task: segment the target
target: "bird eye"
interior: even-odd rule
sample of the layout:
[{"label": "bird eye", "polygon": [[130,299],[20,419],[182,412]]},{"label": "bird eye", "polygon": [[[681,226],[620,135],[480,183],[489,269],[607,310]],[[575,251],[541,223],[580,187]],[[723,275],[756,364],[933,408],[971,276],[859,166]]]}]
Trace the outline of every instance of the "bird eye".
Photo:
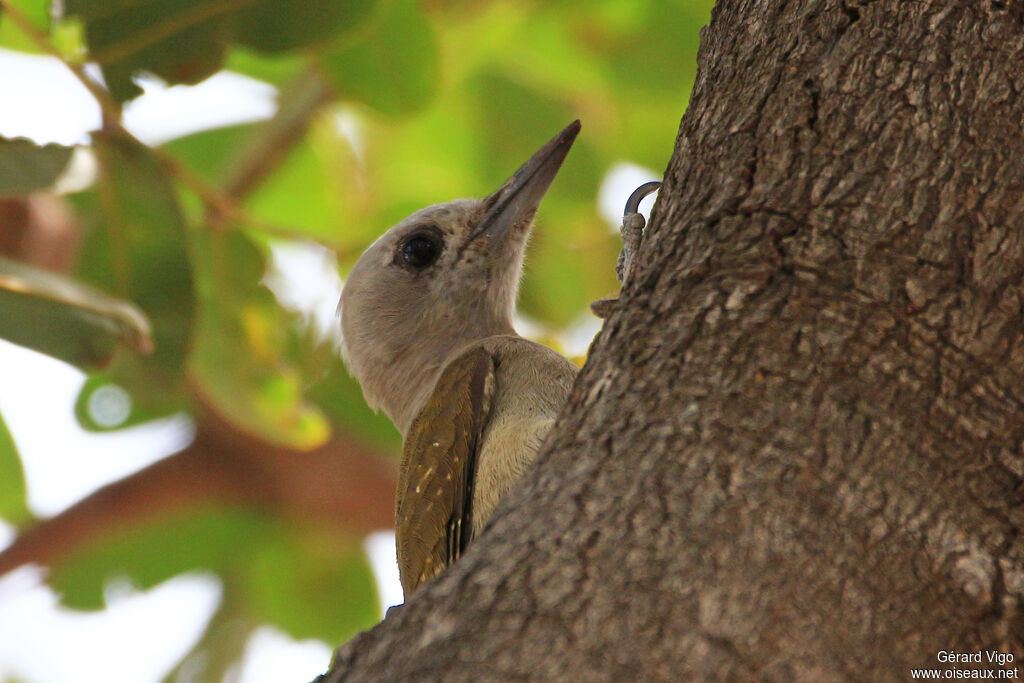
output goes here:
[{"label": "bird eye", "polygon": [[430,233],[416,233],[406,240],[400,247],[400,255],[403,263],[417,269],[422,269],[434,263],[437,259],[441,252],[441,244],[437,236]]}]

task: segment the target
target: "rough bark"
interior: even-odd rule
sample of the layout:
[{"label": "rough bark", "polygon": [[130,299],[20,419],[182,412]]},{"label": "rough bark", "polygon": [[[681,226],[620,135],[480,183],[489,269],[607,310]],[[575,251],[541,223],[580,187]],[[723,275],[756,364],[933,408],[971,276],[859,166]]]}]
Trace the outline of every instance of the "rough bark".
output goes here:
[{"label": "rough bark", "polygon": [[1024,537],[1024,315],[1024,10],[1018,2],[955,1],[720,0],[702,37],[698,77],[633,280],[624,290],[622,306],[605,324],[565,410],[535,467],[499,509],[493,525],[450,570],[374,629],[340,649],[328,681],[535,679],[610,680],[905,680],[913,667],[936,667],[938,651],[997,650],[1024,658]]}]

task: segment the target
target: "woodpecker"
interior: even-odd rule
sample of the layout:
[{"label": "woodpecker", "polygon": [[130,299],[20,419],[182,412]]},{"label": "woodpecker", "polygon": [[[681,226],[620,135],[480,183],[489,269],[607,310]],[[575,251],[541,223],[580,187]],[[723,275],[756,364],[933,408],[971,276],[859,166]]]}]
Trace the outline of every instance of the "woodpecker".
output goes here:
[{"label": "woodpecker", "polygon": [[344,358],[371,408],[383,409],[404,437],[396,502],[396,542],[401,581],[406,598],[458,558],[475,536],[480,534],[500,500],[530,464],[566,400],[577,372],[576,366],[551,349],[518,336],[512,324],[524,256],[535,213],[581,128],[577,119],[544,145],[496,191],[483,199],[461,199],[420,209],[388,230],[361,255],[345,282],[340,303]]}]

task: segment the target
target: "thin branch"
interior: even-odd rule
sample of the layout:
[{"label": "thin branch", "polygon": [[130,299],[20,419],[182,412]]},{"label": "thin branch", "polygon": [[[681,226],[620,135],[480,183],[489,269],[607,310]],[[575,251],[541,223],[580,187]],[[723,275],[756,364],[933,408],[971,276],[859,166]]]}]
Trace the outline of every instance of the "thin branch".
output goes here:
[{"label": "thin branch", "polygon": [[315,520],[350,538],[393,526],[393,494],[397,468],[394,461],[357,443],[336,438],[320,448],[307,452],[276,448],[235,431],[228,423],[212,418],[201,425],[195,440],[189,447],[142,470],[103,487],[53,518],[41,521],[21,532],[9,547],[0,552],[0,575],[29,563],[51,566],[104,536],[174,512],[212,504],[248,506],[274,510],[279,514],[303,522]]}]

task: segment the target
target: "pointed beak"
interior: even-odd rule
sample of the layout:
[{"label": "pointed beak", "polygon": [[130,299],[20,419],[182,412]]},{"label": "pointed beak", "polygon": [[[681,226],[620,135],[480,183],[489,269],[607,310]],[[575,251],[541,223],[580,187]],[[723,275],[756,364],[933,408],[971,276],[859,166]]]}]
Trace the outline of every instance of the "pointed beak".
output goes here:
[{"label": "pointed beak", "polygon": [[582,125],[576,119],[542,147],[524,164],[495,192],[485,199],[486,213],[474,230],[470,239],[475,239],[483,235],[490,237],[500,236],[537,209],[560,168]]}]

